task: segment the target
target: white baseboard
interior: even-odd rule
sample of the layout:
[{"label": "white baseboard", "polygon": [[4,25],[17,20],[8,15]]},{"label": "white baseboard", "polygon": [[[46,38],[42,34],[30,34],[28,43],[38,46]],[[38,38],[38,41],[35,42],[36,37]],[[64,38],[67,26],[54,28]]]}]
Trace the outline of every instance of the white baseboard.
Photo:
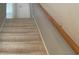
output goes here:
[{"label": "white baseboard", "polygon": [[38,25],[36,21],[34,15],[33,18],[37,27],[38,30],[42,41],[47,53],[47,55],[50,55],[47,48],[43,38],[42,34]]}]

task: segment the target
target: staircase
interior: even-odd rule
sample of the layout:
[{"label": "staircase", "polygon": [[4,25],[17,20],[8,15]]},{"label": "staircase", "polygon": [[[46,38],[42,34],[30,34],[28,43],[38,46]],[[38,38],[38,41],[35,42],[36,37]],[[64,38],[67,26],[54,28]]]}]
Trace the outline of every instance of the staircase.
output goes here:
[{"label": "staircase", "polygon": [[27,19],[21,18],[20,19],[18,18],[16,19],[6,19],[5,23],[4,24],[0,33],[0,54],[20,54],[35,55],[43,55],[47,54],[47,53],[44,46],[40,36],[39,32],[35,23],[33,19],[31,18],[25,18]]}]

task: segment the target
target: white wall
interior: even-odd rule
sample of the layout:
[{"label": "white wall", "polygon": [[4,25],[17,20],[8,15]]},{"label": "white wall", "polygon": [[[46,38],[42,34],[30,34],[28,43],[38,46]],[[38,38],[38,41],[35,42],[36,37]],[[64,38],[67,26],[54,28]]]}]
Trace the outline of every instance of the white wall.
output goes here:
[{"label": "white wall", "polygon": [[15,12],[16,18],[30,18],[30,7],[29,3],[18,3],[16,4],[15,5]]},{"label": "white wall", "polygon": [[49,3],[51,4],[41,4],[48,12],[57,22],[61,25],[64,29],[72,38],[79,46],[79,4],[55,4],[51,3],[53,4]]}]

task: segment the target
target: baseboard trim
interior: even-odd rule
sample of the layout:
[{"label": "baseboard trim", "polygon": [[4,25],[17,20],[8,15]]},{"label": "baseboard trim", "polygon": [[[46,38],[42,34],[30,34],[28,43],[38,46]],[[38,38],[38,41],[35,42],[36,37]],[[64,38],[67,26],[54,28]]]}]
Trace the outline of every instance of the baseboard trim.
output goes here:
[{"label": "baseboard trim", "polygon": [[38,30],[41,38],[43,44],[47,53],[48,56],[49,54],[49,53],[44,40],[42,34],[36,21],[34,15],[33,18]]},{"label": "baseboard trim", "polygon": [[40,3],[39,5],[45,14],[48,18],[48,20],[53,24],[51,25],[55,25],[54,26],[58,31],[64,39],[74,51],[76,54],[79,54],[79,47],[73,40],[66,32],[58,22],[49,14],[48,13],[45,9],[45,8],[42,7]]}]

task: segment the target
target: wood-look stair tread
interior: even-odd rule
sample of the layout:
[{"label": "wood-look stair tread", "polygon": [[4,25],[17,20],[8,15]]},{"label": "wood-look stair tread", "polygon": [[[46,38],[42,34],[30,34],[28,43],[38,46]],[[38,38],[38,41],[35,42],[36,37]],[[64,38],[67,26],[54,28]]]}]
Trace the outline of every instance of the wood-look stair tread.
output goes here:
[{"label": "wood-look stair tread", "polygon": [[22,33],[23,32],[31,33],[29,32],[38,32],[38,30],[34,28],[29,29],[31,28],[24,29],[22,28],[18,29],[20,28],[15,29],[17,28],[3,28],[2,32],[17,32],[15,33],[20,32]]},{"label": "wood-look stair tread", "polygon": [[5,26],[11,26],[15,25],[18,26],[16,25],[20,26],[24,26],[22,25],[27,26],[27,25],[30,26],[35,26],[35,24],[28,23],[30,24],[24,23],[17,23],[19,24],[15,23],[14,24],[12,23],[6,23]]},{"label": "wood-look stair tread", "polygon": [[29,29],[27,28],[32,29],[36,29],[38,27],[34,26],[32,27],[30,26],[4,26],[3,29],[8,29],[6,28],[11,29]]},{"label": "wood-look stair tread", "polygon": [[0,54],[26,54],[29,55],[27,54],[33,55],[31,54],[35,55],[34,54],[38,55],[47,54],[47,53],[44,46],[40,36],[39,32],[33,19],[31,18],[24,19],[22,18],[18,18],[14,19],[7,19],[3,27],[2,28],[1,32],[0,33]]},{"label": "wood-look stair tread", "polygon": [[26,40],[24,41],[29,41],[32,40],[30,41],[36,40],[34,41],[39,40],[40,40],[40,38],[39,33],[0,33],[0,40],[3,41],[19,41],[17,40],[21,41]]},{"label": "wood-look stair tread", "polygon": [[21,52],[25,51],[23,52],[32,51],[37,51],[42,50],[40,51],[44,50],[44,46],[43,48],[42,43],[37,42],[39,43],[33,42],[0,42],[0,50],[5,51],[11,52],[10,51],[18,52],[22,51]]}]

